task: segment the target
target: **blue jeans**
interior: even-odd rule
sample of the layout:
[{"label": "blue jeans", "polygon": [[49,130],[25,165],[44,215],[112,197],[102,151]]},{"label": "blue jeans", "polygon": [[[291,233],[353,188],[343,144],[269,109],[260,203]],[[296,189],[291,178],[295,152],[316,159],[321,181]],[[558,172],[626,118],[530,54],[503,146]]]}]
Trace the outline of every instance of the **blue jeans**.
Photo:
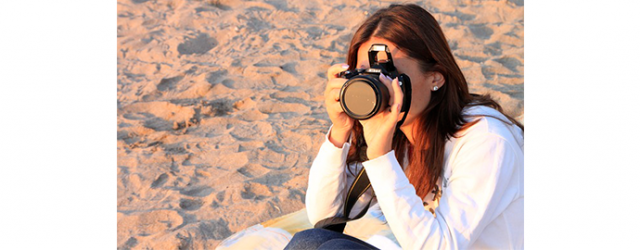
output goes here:
[{"label": "blue jeans", "polygon": [[379,249],[363,241],[348,235],[324,229],[317,229],[310,229],[296,233],[284,250],[313,249],[313,250],[320,249],[372,249],[377,250]]}]

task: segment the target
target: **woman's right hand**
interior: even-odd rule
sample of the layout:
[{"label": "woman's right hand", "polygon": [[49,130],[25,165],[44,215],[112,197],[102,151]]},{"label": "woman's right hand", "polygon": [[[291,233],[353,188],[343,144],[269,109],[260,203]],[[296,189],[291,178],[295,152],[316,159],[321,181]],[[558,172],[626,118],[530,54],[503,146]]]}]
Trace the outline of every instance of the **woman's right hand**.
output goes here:
[{"label": "woman's right hand", "polygon": [[328,81],[324,94],[325,100],[325,104],[329,117],[334,125],[329,135],[329,139],[336,147],[341,148],[343,144],[347,141],[354,123],[354,120],[345,113],[340,104],[340,89],[347,80],[338,76],[340,72],[347,70],[349,66],[346,64],[335,64],[328,69],[327,73]]}]

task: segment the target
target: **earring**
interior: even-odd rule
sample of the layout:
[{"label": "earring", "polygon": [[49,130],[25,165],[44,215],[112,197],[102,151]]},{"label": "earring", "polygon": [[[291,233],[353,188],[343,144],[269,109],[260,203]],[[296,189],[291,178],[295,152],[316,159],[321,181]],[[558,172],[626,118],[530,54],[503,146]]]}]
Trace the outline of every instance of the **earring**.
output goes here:
[{"label": "earring", "polygon": [[434,86],[433,89],[433,91],[437,91],[438,90],[438,86]]}]

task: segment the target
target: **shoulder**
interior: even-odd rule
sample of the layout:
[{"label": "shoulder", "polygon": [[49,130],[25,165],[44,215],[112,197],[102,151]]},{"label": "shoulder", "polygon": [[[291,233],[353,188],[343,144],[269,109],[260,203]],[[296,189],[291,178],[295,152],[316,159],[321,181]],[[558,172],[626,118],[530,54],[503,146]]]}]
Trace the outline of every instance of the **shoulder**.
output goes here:
[{"label": "shoulder", "polygon": [[523,131],[516,125],[511,123],[508,118],[498,111],[490,107],[484,106],[472,106],[464,109],[463,112],[463,118],[468,122],[474,122],[476,123],[466,129],[459,131],[456,136],[464,141],[476,138],[482,138],[484,139],[491,138],[495,140],[505,141],[515,147],[523,148],[524,144],[524,140]]},{"label": "shoulder", "polygon": [[[449,144],[450,150],[445,166],[445,181],[456,173],[459,175],[481,177],[486,179],[495,178],[502,175],[516,172],[521,173],[524,166],[524,143],[523,132],[517,125],[513,124],[503,115],[498,111],[492,108],[483,106],[476,106],[463,109],[464,119],[475,123],[466,129],[459,131]],[[514,178],[519,178],[520,174],[516,174]]]}]

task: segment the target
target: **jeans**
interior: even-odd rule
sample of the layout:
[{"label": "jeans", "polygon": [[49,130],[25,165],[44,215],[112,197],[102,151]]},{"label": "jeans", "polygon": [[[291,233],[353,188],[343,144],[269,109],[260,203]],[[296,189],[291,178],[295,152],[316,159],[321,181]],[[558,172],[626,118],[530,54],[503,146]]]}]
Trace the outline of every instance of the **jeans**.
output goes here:
[{"label": "jeans", "polygon": [[289,244],[284,248],[285,250],[312,249],[365,249],[372,249],[377,250],[379,249],[365,242],[351,236],[336,232],[324,229],[315,229],[315,228],[299,232],[295,234]]}]

